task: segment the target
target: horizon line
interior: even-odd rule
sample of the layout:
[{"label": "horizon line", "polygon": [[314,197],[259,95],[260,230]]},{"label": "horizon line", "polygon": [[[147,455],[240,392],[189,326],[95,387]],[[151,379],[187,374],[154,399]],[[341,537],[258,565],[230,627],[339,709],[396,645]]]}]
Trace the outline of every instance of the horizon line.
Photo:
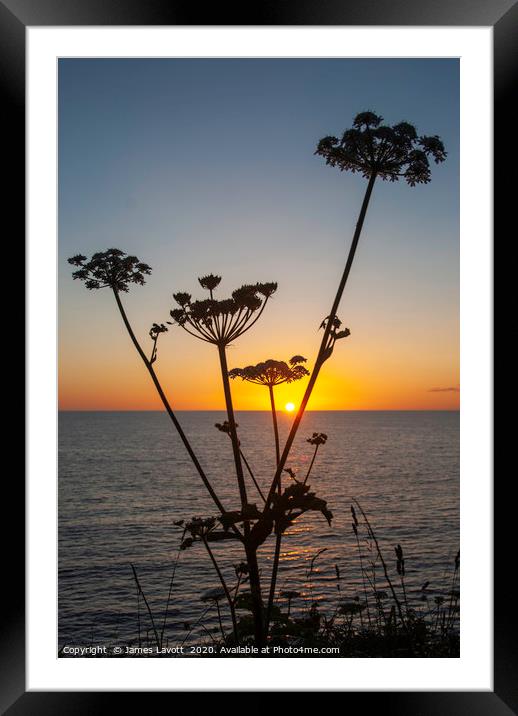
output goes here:
[{"label": "horizon line", "polygon": [[[370,409],[366,408],[352,409],[342,408],[344,409],[306,409],[304,413],[311,412],[460,412],[460,408],[386,408]],[[113,408],[109,409],[103,408],[73,409],[59,408],[57,412],[61,413],[70,412],[125,412],[129,413],[134,412],[163,413],[167,413],[166,409],[121,409]],[[175,413],[194,412],[213,412],[217,413],[226,412],[226,408],[216,409],[199,409],[178,409],[174,411]],[[260,412],[271,413],[270,409],[238,409],[234,412]],[[282,413],[287,412],[281,409],[277,411]]]}]

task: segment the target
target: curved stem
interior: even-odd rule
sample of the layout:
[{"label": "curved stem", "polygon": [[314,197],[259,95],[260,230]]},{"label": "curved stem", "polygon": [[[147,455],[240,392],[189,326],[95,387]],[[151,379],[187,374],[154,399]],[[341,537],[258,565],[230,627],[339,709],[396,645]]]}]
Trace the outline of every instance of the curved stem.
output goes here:
[{"label": "curved stem", "polygon": [[[280,460],[280,452],[279,437],[277,419],[275,402],[273,389],[273,385],[268,385],[271,407],[273,424],[275,440],[276,458],[276,465],[278,465]],[[279,493],[281,488],[280,479],[279,481]]]},{"label": "curved stem", "polygon": [[136,569],[133,564],[129,563],[133,572],[134,579],[136,583],[138,591],[139,591],[142,597],[148,612],[151,622],[157,648],[161,648],[161,646],[157,630],[154,619],[153,614],[147,599],[143,591],[139,581]]},{"label": "curved stem", "polygon": [[[228,344],[237,337],[237,335],[241,336],[242,335],[252,328],[261,316],[268,302],[269,298],[265,298],[262,306],[260,309],[258,314],[252,322],[243,330],[241,330],[241,326],[239,332],[234,334],[231,338],[226,338]],[[246,320],[245,322],[244,326],[246,324]],[[249,314],[252,315],[252,313]]]},{"label": "curved stem", "polygon": [[319,443],[315,446],[315,450],[313,456],[303,483],[305,485],[308,479],[315,461],[319,447]]},{"label": "curved stem", "polygon": [[266,500],[260,487],[244,454],[240,448],[240,454],[243,461],[257,490],[264,503]]},{"label": "curved stem", "polygon": [[118,292],[114,288],[113,293],[122,318],[129,335],[137,351],[145,365],[151,377],[157,391],[167,412],[177,431],[197,471],[214,502],[222,514],[226,511],[223,506],[201,466],[185,434],[172,409],[166,397],[152,365],[142,349],[132,329],[123,306]]},{"label": "curved stem", "polygon": [[265,626],[266,634],[268,634],[273,606],[275,597],[276,584],[280,559],[280,554],[282,538],[282,534],[279,530],[276,535],[276,540],[271,575],[269,596],[266,615]]},{"label": "curved stem", "polygon": [[226,350],[224,344],[219,344],[218,348],[225,399],[231,439],[237,478],[241,501],[242,509],[247,505],[247,494],[242,465],[233,406],[228,373],[228,367],[226,357]]},{"label": "curved stem", "polygon": [[212,339],[210,340],[207,338],[202,337],[202,336],[186,328],[184,324],[179,324],[183,330],[184,330],[190,335],[196,338],[205,342],[212,343],[214,343]]},{"label": "curved stem", "polygon": [[[179,548],[176,555],[176,559],[173,568],[169,586],[169,589],[164,616],[160,637],[160,645],[162,648],[166,626],[171,598],[173,587],[176,571],[180,557],[181,553],[181,548]],[[185,529],[181,541],[182,542],[185,535]]]},{"label": "curved stem", "polygon": [[366,514],[357,499],[353,498],[354,502],[363,516],[366,525],[370,536],[374,543],[383,569],[386,580],[392,593],[393,598],[396,604],[403,628],[407,630],[406,622],[402,611],[401,604],[397,596],[391,580],[376,536]]},{"label": "curved stem", "polygon": [[238,640],[238,635],[236,617],[234,604],[231,595],[221,571],[212,551],[210,548],[205,536],[201,536],[202,541],[208,553],[219,579],[229,605],[233,627],[234,634],[237,644]]},{"label": "curved stem", "polygon": [[[251,544],[249,539],[250,531],[250,522],[245,520],[243,524],[243,541],[249,569],[249,575],[254,621],[256,645],[261,648],[264,642],[263,619],[263,608],[258,564],[257,559],[257,548]],[[221,342],[218,347],[227,412],[234,457],[236,472],[242,507],[243,510],[248,503],[241,459],[241,453],[237,433],[228,373],[228,367],[226,357],[226,346]]]},{"label": "curved stem", "polygon": [[322,365],[326,361],[325,350],[332,327],[333,320],[336,315],[349,275],[361,233],[376,177],[376,174],[372,174],[369,179],[356,226],[343,274],[327,320],[318,355],[304,395],[293,423],[280,459],[268,496],[265,507],[265,511],[269,508],[272,498],[278,483],[296,435]]}]

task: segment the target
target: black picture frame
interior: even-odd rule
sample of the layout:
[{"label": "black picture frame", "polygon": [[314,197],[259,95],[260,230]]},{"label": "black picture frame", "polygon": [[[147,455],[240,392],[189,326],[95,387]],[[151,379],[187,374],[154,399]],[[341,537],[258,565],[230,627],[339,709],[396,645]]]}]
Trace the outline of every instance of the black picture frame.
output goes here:
[{"label": "black picture frame", "polygon": [[[4,189],[4,223],[10,217],[9,243],[4,243],[4,252],[23,246],[25,193],[25,31],[27,26],[134,25],[389,25],[492,26],[494,30],[495,215],[498,219],[497,227],[514,227],[514,202],[505,201],[505,188],[514,184],[516,142],[509,142],[508,131],[512,121],[511,100],[518,84],[518,0],[494,0],[480,4],[467,0],[378,0],[375,4],[359,0],[264,0],[256,4],[214,4],[206,8],[179,0],[0,0],[0,84],[4,125],[4,178],[8,179]],[[123,706],[119,700],[130,697],[132,708],[149,707],[150,697],[171,698],[174,694],[107,692],[25,692],[25,621],[24,518],[25,506],[24,481],[20,474],[12,471],[4,485],[3,546],[2,573],[6,602],[2,611],[3,626],[0,639],[0,711],[13,716],[32,714],[86,714],[110,712]],[[468,714],[472,716],[507,716],[518,713],[518,668],[515,608],[509,605],[515,598],[509,576],[515,569],[509,565],[507,547],[516,537],[511,531],[515,509],[510,492],[513,480],[503,478],[495,489],[495,542],[494,639],[494,692],[356,692],[343,694],[345,708],[366,707],[382,709],[384,714],[420,716]],[[15,402],[21,403],[18,391]]]}]

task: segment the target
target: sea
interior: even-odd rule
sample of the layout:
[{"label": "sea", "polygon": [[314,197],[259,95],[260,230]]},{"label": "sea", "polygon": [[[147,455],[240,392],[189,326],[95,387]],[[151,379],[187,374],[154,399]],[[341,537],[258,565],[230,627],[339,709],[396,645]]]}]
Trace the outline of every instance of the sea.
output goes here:
[{"label": "sea", "polygon": [[[210,641],[219,626],[216,603],[206,600],[206,591],[219,587],[219,580],[201,543],[179,551],[184,528],[178,522],[218,514],[166,412],[66,412],[59,414],[58,505],[58,646],[108,646],[147,643],[154,628],[149,612],[166,645],[192,644]],[[356,499],[368,516],[396,590],[403,590],[397,571],[395,549],[400,544],[404,555],[407,598],[423,609],[423,584],[430,595],[448,592],[459,543],[459,411],[307,411],[286,465],[303,481],[315,448],[306,440],[316,431],[329,437],[319,449],[308,483],[334,514],[331,527],[320,512],[305,513],[283,538],[277,593],[278,605],[286,611],[288,591],[299,593],[289,603],[294,617],[316,602],[322,614],[332,615],[341,602],[362,597],[364,588],[358,554],[370,568],[377,590],[388,589],[376,551],[359,514],[359,545],[352,528],[351,504]],[[220,411],[185,411],[177,414],[199,460],[227,510],[238,509],[239,499],[229,438],[213,426],[227,417]],[[270,413],[248,411],[236,413],[242,451],[264,493],[268,490],[275,468],[275,451]],[[241,545],[233,541],[212,544],[215,556],[229,585],[236,585],[235,566],[244,560]],[[274,539],[270,538],[259,551],[261,578],[266,588],[272,563]],[[279,413],[281,441],[286,437],[293,416]],[[261,505],[261,499],[247,474],[248,501]],[[229,621],[223,601],[219,607],[224,628]],[[141,590],[137,589],[132,567],[136,570]],[[292,479],[284,472],[284,485]]]}]

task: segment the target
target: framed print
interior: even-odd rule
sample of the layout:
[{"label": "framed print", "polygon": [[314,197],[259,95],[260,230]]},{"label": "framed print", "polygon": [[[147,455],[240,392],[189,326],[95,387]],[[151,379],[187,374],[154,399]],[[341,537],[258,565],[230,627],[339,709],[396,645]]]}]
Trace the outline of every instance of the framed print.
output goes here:
[{"label": "framed print", "polygon": [[[4,81],[12,148],[26,146],[26,172],[17,153],[8,199],[21,215],[25,184],[27,251],[27,379],[26,578],[18,549],[8,572],[12,607],[1,655],[6,713],[103,712],[127,692],[297,691],[346,691],[348,699],[368,699],[394,714],[514,713],[518,707],[511,609],[498,579],[493,593],[493,560],[512,523],[499,499],[496,544],[493,535],[492,402],[492,130],[504,142],[503,123],[515,79],[515,4],[472,9],[457,5],[382,6],[370,18],[362,5],[269,9],[241,17],[222,11],[194,23],[184,6],[79,3],[65,8],[14,0],[0,5],[5,64]],[[8,504],[25,502],[16,483]],[[496,191],[497,213],[509,211]]]}]

